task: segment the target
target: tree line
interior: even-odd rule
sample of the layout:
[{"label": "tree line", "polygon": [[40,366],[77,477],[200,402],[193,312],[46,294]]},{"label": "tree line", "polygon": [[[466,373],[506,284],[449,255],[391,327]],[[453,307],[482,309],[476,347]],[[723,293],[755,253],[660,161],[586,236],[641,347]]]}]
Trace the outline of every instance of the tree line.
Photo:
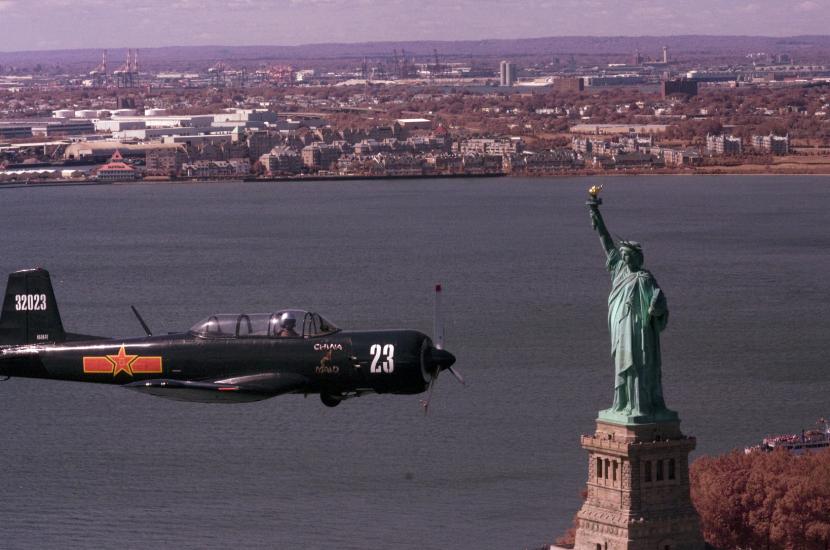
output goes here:
[{"label": "tree line", "polygon": [[705,540],[715,548],[766,550],[778,549],[823,550],[830,548],[830,451],[814,452],[797,455],[781,449],[771,453],[734,451],[725,455],[714,457],[705,456],[698,459],[691,465],[691,497],[700,517]]}]

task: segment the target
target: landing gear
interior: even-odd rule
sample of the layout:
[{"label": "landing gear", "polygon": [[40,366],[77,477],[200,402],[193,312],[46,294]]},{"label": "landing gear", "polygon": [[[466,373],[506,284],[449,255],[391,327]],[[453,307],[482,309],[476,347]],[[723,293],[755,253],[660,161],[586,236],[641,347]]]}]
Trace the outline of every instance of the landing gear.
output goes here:
[{"label": "landing gear", "polygon": [[320,393],[320,397],[323,404],[328,407],[335,407],[339,405],[342,400],[339,396],[337,397],[324,393]]}]

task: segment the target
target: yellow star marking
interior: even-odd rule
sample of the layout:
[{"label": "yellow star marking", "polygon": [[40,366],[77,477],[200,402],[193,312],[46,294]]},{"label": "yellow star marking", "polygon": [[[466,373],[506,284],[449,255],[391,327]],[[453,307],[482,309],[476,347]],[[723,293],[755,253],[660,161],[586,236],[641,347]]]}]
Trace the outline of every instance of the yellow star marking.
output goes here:
[{"label": "yellow star marking", "polygon": [[117,376],[121,371],[125,372],[131,376],[133,375],[132,368],[131,369],[132,363],[139,357],[136,355],[127,355],[125,349],[124,345],[122,345],[117,355],[107,355],[106,357],[114,366],[113,376]]}]

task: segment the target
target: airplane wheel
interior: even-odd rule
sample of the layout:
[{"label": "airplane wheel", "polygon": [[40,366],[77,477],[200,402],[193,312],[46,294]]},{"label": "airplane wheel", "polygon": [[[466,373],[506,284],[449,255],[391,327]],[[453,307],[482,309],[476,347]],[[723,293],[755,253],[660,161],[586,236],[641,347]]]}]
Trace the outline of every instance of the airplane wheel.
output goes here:
[{"label": "airplane wheel", "polygon": [[328,394],[322,393],[320,395],[322,403],[328,407],[335,407],[340,404],[341,400],[334,397]]}]

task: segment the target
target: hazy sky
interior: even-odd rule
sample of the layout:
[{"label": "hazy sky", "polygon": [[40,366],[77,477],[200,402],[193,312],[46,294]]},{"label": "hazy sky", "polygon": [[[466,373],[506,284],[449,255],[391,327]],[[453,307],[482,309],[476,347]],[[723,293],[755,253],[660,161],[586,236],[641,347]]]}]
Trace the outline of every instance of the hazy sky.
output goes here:
[{"label": "hazy sky", "polygon": [[827,34],[830,27],[830,0],[373,0],[0,0],[0,51],[102,47],[145,47],[179,45],[290,45],[326,42],[355,42],[385,40],[447,40],[578,35],[658,35],[691,34],[772,35]]}]

